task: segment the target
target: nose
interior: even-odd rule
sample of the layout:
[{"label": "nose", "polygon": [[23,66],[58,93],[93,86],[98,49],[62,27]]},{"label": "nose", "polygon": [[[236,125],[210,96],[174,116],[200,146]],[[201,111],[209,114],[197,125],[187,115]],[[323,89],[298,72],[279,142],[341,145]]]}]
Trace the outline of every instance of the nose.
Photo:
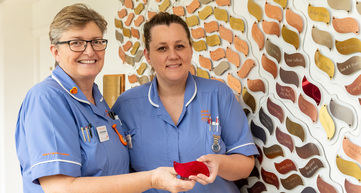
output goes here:
[{"label": "nose", "polygon": [[85,44],[86,47],[84,51],[83,50],[83,54],[92,55],[95,53],[94,49],[92,47],[91,42],[86,42],[86,46]]},{"label": "nose", "polygon": [[173,48],[170,48],[169,51],[169,57],[170,59],[174,59],[178,58],[177,50]]}]

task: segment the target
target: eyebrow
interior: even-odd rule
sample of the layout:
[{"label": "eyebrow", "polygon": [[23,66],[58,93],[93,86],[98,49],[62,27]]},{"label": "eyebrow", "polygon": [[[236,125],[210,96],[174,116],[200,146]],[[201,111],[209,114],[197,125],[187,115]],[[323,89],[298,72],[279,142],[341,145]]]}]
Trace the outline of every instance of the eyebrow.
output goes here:
[{"label": "eyebrow", "polygon": [[[186,43],[186,42],[182,40],[179,40],[175,41],[175,43]],[[156,45],[156,46],[160,45],[164,45],[168,44],[165,42],[161,42]]]},{"label": "eyebrow", "polygon": [[[69,38],[69,39],[76,40],[84,40],[84,38],[79,36],[72,36],[70,37]],[[91,40],[99,39],[103,39],[103,36],[98,36],[91,38]]]}]

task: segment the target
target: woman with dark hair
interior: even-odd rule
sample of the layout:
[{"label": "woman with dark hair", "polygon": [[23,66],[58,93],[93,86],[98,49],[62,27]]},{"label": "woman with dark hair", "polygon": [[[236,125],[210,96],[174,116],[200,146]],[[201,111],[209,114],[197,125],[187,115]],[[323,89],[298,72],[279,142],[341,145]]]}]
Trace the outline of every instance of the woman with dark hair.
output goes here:
[{"label": "woman with dark hair", "polygon": [[[131,89],[121,94],[111,109],[118,114],[123,123],[125,133],[132,143],[129,150],[132,169],[136,171],[149,171],[162,165],[171,167],[174,161],[182,163],[197,160],[206,164],[210,171],[210,177],[200,174],[188,177],[199,182],[190,192],[234,193],[239,191],[237,187],[232,181],[248,177],[254,166],[254,157],[258,152],[248,126],[248,121],[242,108],[229,87],[222,82],[202,78],[191,75],[189,71],[193,52],[189,30],[185,21],[176,15],[167,13],[158,13],[149,20],[144,26],[144,36],[145,46],[144,55],[149,65],[154,69],[156,76],[151,82]],[[163,191],[152,189],[145,192],[161,192]]]}]

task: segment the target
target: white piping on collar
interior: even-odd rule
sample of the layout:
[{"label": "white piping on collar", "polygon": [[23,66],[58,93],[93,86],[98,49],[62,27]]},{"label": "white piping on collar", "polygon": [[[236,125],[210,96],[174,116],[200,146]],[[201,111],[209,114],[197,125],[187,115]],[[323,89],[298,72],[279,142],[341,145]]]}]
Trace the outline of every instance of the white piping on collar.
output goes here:
[{"label": "white piping on collar", "polygon": [[[159,106],[159,105],[154,103],[151,99],[150,94],[152,87],[153,82],[151,82],[148,93],[148,99],[150,103],[154,106],[158,108]],[[193,80],[195,85],[195,90],[192,97],[190,99],[186,104],[185,106],[187,107],[192,101],[195,97],[197,92],[197,87],[196,82],[197,81]]]},{"label": "white piping on collar", "polygon": [[152,87],[153,82],[151,82],[148,93],[148,99],[150,103],[154,106],[158,108],[159,106],[159,105],[154,103],[151,99],[150,94]]},{"label": "white piping on collar", "polygon": [[76,97],[67,90],[56,77],[52,74],[52,78],[57,81],[59,85],[61,85],[62,88],[71,96],[75,99],[79,101],[90,105],[90,102],[80,99]]},{"label": "white piping on collar", "polygon": [[186,104],[185,106],[187,107],[192,101],[195,97],[197,92],[197,87],[196,82],[194,79],[193,82],[194,80],[195,90],[192,97],[191,98]]}]

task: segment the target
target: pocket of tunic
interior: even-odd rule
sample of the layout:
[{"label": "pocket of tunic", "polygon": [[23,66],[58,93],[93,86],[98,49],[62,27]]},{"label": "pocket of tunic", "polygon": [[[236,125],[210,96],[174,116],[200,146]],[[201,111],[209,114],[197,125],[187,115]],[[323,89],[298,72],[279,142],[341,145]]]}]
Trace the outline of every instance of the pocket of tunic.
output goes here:
[{"label": "pocket of tunic", "polygon": [[144,155],[145,155],[143,151],[144,148],[142,144],[141,135],[137,134],[137,130],[136,128],[132,128],[132,129],[124,133],[127,135],[131,136],[132,146],[132,148],[127,150],[129,150],[129,151],[131,167],[136,171],[143,171],[144,169],[144,164],[145,160],[144,159]]},{"label": "pocket of tunic", "polygon": [[[218,129],[215,127],[218,127],[214,125],[214,130],[212,127],[209,129],[207,129],[206,149],[206,153],[209,154],[224,154],[226,153],[226,149],[225,144],[221,137],[221,133],[222,129],[220,125],[219,124]],[[209,128],[209,125],[208,126]]]},{"label": "pocket of tunic", "polygon": [[88,128],[83,127],[83,130],[79,129],[79,136],[81,141],[80,146],[81,146],[82,162],[82,175],[87,176],[100,175],[104,175],[104,173],[107,173],[107,169],[108,167],[109,161],[106,148],[103,144],[99,142],[99,140],[98,136],[96,132],[96,127],[102,124],[97,122],[96,123],[92,123],[92,128]]}]

